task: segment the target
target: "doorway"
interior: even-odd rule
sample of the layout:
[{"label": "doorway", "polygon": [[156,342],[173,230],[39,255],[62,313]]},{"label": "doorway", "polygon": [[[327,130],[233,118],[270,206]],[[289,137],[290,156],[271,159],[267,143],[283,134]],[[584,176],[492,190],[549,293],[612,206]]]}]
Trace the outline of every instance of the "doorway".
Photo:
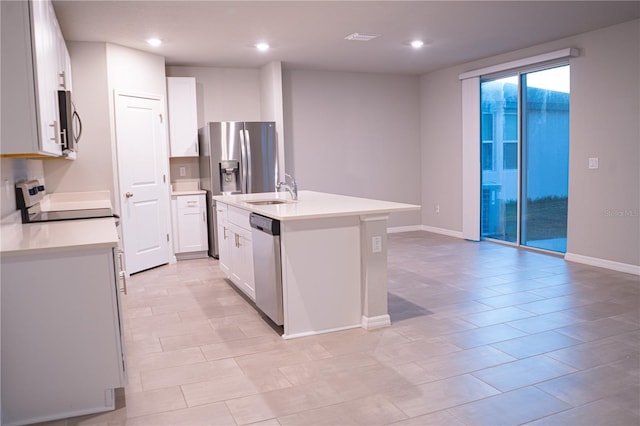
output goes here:
[{"label": "doorway", "polygon": [[563,65],[484,78],[480,82],[481,118],[481,233],[483,238],[555,252],[566,252],[569,154],[569,65]]}]

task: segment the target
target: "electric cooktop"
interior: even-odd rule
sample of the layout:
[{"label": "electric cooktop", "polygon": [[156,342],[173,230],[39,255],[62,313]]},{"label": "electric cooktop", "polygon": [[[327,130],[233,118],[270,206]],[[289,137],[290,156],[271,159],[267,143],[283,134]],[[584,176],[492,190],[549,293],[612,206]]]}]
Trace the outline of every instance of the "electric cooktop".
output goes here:
[{"label": "electric cooktop", "polygon": [[45,186],[36,180],[31,180],[16,184],[16,200],[18,209],[21,211],[22,223],[29,223],[46,222],[103,218],[111,218],[119,219],[118,215],[114,214],[110,208],[79,209],[71,210],[42,211],[40,207],[40,202],[46,193]]},{"label": "electric cooktop", "polygon": [[41,211],[33,215],[29,215],[28,223],[73,220],[101,218],[116,217],[110,209],[106,208],[100,209],[67,210],[55,211]]}]

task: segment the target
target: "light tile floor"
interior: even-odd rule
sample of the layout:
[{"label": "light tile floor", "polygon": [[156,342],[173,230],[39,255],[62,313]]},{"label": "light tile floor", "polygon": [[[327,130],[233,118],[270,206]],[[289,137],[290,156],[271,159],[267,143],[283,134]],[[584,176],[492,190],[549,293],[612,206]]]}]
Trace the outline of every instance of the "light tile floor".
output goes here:
[{"label": "light tile floor", "polygon": [[640,425],[640,277],[567,262],[560,258],[485,242],[475,243],[423,232],[389,235],[389,306],[392,327],[367,332],[361,329],[284,341],[224,279],[214,259],[184,261],[131,276],[128,296],[123,296],[130,385],[120,391],[117,411],[63,420],[49,425],[232,425],[236,424],[285,425]]}]

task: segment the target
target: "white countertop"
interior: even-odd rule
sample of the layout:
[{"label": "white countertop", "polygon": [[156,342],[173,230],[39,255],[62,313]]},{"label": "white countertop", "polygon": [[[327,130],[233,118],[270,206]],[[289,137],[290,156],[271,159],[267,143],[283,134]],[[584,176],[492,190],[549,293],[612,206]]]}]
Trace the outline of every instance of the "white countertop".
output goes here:
[{"label": "white countertop", "polygon": [[[106,218],[35,223],[25,224],[21,223],[20,213],[18,211],[2,220],[0,231],[0,252],[1,256],[48,253],[76,249],[107,248],[116,247],[119,241],[115,223],[113,218]],[[110,191],[96,191],[92,192],[48,194],[41,205],[42,209],[50,211],[104,208],[111,208]]]},{"label": "white countertop", "polygon": [[178,191],[172,190],[171,193],[172,196],[194,195],[197,195],[206,194],[206,190],[176,190]]},{"label": "white countertop", "polygon": [[[417,205],[370,199],[346,196],[310,191],[299,191],[298,200],[294,201],[287,192],[262,193],[213,196],[214,200],[283,221],[325,218],[349,216],[387,214],[398,212],[419,210],[421,206]],[[267,200],[274,199],[288,201],[282,204],[262,205],[250,204],[246,201]]]},{"label": "white countertop", "polygon": [[75,249],[109,248],[118,246],[118,236],[113,218],[94,219],[47,222],[27,224],[18,223],[2,225],[1,236],[1,256],[57,252]]}]

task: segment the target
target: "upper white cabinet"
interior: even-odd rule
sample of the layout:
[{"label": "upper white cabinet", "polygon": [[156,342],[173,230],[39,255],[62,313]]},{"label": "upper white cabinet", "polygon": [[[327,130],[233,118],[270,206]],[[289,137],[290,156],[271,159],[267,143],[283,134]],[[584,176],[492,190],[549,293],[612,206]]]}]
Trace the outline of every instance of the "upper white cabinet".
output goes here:
[{"label": "upper white cabinet", "polygon": [[2,143],[0,153],[6,156],[62,156],[62,150],[58,109],[58,90],[71,90],[71,80],[69,55],[51,1],[1,2],[2,79]]},{"label": "upper white cabinet", "polygon": [[170,145],[171,157],[194,157],[198,156],[198,135],[197,112],[196,89],[196,80],[192,77],[168,77],[167,82],[169,125]]}]

